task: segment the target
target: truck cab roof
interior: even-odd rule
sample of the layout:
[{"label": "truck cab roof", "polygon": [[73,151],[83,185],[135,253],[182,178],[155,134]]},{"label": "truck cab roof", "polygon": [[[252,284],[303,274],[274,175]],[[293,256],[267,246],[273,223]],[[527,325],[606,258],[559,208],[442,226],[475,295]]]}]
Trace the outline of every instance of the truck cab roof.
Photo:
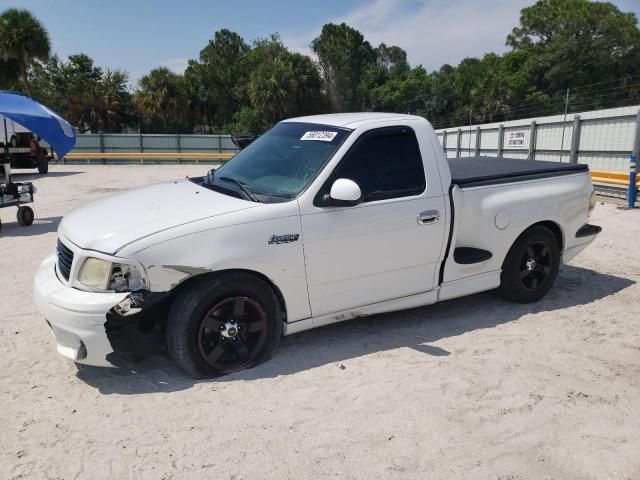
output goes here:
[{"label": "truck cab roof", "polygon": [[282,121],[286,122],[314,123],[344,128],[354,129],[369,124],[390,121],[416,121],[414,120],[427,121],[422,117],[413,115],[392,113],[376,112],[364,112],[360,113],[343,113],[316,115],[292,118]]}]

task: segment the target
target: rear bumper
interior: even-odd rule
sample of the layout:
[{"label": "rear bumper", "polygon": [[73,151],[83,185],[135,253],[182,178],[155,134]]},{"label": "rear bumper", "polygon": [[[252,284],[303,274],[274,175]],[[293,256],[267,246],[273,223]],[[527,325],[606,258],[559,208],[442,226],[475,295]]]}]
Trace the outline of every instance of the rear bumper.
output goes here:
[{"label": "rear bumper", "polygon": [[45,317],[55,336],[57,345],[57,351],[62,355],[76,362],[96,366],[114,366],[105,358],[113,351],[105,331],[106,313],[126,297],[128,293],[98,293],[81,291],[64,285],[59,280],[55,271],[56,256],[52,254],[43,261],[34,279],[34,297],[37,309]]}]

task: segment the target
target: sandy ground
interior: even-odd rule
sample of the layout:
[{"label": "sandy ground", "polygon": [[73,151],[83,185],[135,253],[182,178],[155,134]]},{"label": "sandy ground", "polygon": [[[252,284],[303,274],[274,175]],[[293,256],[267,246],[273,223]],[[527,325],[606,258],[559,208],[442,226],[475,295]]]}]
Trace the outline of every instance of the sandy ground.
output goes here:
[{"label": "sandy ground", "polygon": [[411,479],[640,479],[640,211],[623,211],[610,204],[599,205],[591,221],[604,226],[604,232],[590,248],[560,272],[555,288],[539,304],[524,306],[505,303],[493,294],[482,294],[429,307],[353,321],[285,338],[275,358],[259,367],[217,380],[197,381],[186,377],[161,355],[123,369],[78,368],[55,353],[54,340],[32,302],[31,281],[41,259],[54,248],[60,217],[84,202],[123,188],[205,172],[206,166],[56,166],[47,177],[36,179],[38,224],[26,229],[15,224],[15,209],[0,210],[3,227],[0,237],[0,478],[131,478],[304,479],[308,478]]}]

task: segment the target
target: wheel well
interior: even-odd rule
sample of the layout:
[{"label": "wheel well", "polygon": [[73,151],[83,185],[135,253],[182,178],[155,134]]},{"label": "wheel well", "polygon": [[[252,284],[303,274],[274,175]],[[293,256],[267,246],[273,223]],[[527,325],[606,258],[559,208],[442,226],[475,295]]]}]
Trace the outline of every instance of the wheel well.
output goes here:
[{"label": "wheel well", "polygon": [[552,221],[543,221],[530,226],[527,230],[534,226],[542,226],[548,229],[553,233],[557,240],[561,252],[563,249],[564,243],[562,231],[558,224]]},{"label": "wheel well", "polygon": [[196,275],[188,279],[181,283],[171,291],[172,302],[176,295],[194,281],[201,281],[208,278],[212,279],[221,276],[232,273],[241,273],[255,277],[267,283],[271,287],[277,298],[282,309],[283,317],[283,321],[286,321],[286,316],[287,314],[285,301],[281,291],[267,276],[255,271],[243,269],[229,269],[212,272],[209,272]]}]

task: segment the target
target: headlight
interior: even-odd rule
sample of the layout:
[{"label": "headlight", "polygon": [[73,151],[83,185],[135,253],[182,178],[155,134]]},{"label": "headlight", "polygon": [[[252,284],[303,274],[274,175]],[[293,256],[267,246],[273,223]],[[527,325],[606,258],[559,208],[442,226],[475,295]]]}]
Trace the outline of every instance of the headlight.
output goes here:
[{"label": "headlight", "polygon": [[114,263],[112,267],[108,288],[117,292],[132,291],[140,290],[145,288],[145,282],[143,273],[139,267],[134,264]]},{"label": "headlight", "polygon": [[85,286],[96,289],[106,289],[108,284],[111,272],[111,263],[97,258],[89,257],[84,262],[78,274],[78,281]]},{"label": "headlight", "polygon": [[140,290],[145,288],[145,282],[143,273],[141,268],[134,264],[118,263],[114,263],[93,257],[89,257],[84,262],[78,274],[78,282],[92,289],[105,290],[112,290],[118,292],[133,291]]}]

